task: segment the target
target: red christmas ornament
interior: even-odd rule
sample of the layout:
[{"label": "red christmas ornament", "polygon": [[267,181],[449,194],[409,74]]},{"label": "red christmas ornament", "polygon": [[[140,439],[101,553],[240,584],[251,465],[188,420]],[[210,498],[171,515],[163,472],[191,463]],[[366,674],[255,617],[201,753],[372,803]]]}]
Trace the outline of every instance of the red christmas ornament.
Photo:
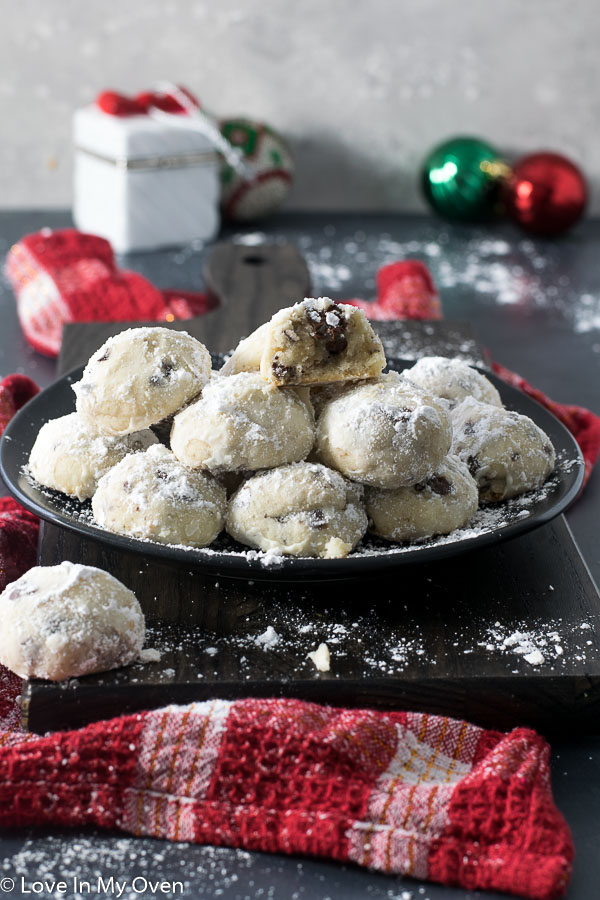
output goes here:
[{"label": "red christmas ornament", "polygon": [[540,152],[521,158],[514,166],[503,187],[503,199],[508,216],[523,228],[531,233],[548,236],[561,234],[578,221],[583,213],[587,199],[587,186],[583,174],[570,160],[560,154],[549,152]]}]

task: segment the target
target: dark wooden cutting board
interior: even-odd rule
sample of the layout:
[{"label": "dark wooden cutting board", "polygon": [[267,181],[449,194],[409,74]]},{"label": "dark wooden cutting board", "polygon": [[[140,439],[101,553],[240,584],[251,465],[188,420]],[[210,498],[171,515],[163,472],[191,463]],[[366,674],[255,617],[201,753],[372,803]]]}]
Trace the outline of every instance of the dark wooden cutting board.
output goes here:
[{"label": "dark wooden cutting board", "polygon": [[[57,684],[28,681],[22,699],[24,725],[37,732],[69,727],[125,712],[212,697],[291,696],[338,704],[414,709],[463,717],[482,725],[504,729],[525,724],[547,733],[600,733],[600,645],[596,633],[600,618],[600,597],[563,518],[506,544],[427,565],[403,566],[392,576],[336,583],[297,585],[218,579],[126,554],[43,522],[38,559],[46,566],[68,559],[105,568],[136,592],[149,623],[148,645],[162,650],[161,661]],[[223,302],[219,309],[198,319],[176,324],[206,342],[212,351],[225,351],[279,308],[308,294],[308,271],[296,251],[287,245],[254,248],[217,246],[209,261],[206,281]],[[482,364],[486,360],[467,326],[452,322],[427,323],[380,323],[378,327],[390,356],[459,355]],[[60,363],[61,373],[87,360],[106,338],[128,326],[122,323],[67,326]],[[318,674],[305,655],[325,639],[332,654],[331,672]],[[545,658],[538,666],[514,650],[528,640]],[[271,648],[255,640],[270,627],[279,635]]]}]

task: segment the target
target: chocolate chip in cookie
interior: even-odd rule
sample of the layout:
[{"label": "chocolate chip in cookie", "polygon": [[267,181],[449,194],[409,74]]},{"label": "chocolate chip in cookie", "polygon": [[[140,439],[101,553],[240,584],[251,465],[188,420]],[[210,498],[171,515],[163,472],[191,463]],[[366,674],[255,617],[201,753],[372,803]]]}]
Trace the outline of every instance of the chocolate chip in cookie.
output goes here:
[{"label": "chocolate chip in cookie", "polygon": [[328,519],[323,509],[317,509],[309,512],[307,517],[310,527],[320,529],[327,527]]},{"label": "chocolate chip in cookie", "polygon": [[173,371],[175,371],[177,367],[172,360],[166,358],[161,361],[160,372],[150,376],[149,381],[152,386],[161,386],[166,384],[169,380]]},{"label": "chocolate chip in cookie", "polygon": [[450,481],[445,476],[437,474],[434,475],[417,484],[413,485],[416,492],[422,492],[429,488],[432,492],[441,496],[446,496],[452,492],[452,486]]},{"label": "chocolate chip in cookie", "polygon": [[433,493],[443,496],[450,494],[452,490],[452,486],[449,480],[443,475],[436,474],[430,477],[427,481],[428,486],[430,487]]},{"label": "chocolate chip in cookie", "polygon": [[296,367],[284,365],[280,363],[275,360],[272,365],[272,369],[275,376],[280,379],[288,380],[294,376],[296,371]]},{"label": "chocolate chip in cookie", "polygon": [[346,321],[343,312],[337,304],[333,304],[328,310],[309,310],[308,314],[312,327],[312,338],[322,342],[329,353],[335,355],[344,351],[348,345],[346,334]]},{"label": "chocolate chip in cookie", "polygon": [[470,473],[474,478],[481,467],[479,459],[475,456],[470,455],[467,460],[467,465]]}]

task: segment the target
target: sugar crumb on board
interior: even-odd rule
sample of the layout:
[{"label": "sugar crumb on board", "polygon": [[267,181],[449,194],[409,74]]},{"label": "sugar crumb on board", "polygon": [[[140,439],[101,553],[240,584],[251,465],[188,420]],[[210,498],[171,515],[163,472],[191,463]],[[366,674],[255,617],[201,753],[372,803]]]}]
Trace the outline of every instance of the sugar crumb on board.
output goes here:
[{"label": "sugar crumb on board", "polygon": [[139,657],[139,661],[142,663],[155,663],[160,661],[161,655],[160,651],[155,648],[145,648],[140,652]]},{"label": "sugar crumb on board", "polygon": [[592,641],[583,642],[578,633],[592,628],[586,621],[577,625],[566,626],[558,619],[541,625],[533,622],[523,623],[517,628],[510,628],[498,621],[487,628],[483,640],[479,642],[478,646],[493,654],[518,656],[530,665],[535,667],[546,666],[553,670],[567,667],[571,659],[581,662],[586,662],[589,647],[594,645]]},{"label": "sugar crumb on board", "polygon": [[254,642],[265,650],[271,649],[279,643],[280,639],[279,635],[270,624],[263,633],[255,637]]},{"label": "sugar crumb on board", "polygon": [[329,672],[331,667],[331,656],[327,643],[320,643],[316,649],[307,653],[307,658],[311,660],[318,672]]}]

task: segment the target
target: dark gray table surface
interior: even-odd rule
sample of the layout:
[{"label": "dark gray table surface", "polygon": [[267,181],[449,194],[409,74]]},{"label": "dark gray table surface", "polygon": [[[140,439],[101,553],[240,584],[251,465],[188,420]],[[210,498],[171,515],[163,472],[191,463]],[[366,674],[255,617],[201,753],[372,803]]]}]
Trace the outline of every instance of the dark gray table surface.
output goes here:
[{"label": "dark gray table surface", "polygon": [[[429,218],[392,215],[324,215],[291,214],[274,217],[254,228],[224,231],[224,236],[248,241],[287,239],[295,242],[310,264],[314,295],[373,298],[377,267],[399,258],[421,258],[428,264],[440,288],[446,317],[467,320],[496,360],[515,370],[558,401],[580,404],[600,413],[600,221],[587,221],[559,241],[534,240],[504,223],[484,228],[450,225]],[[0,897],[21,897],[35,879],[64,879],[69,886],[63,897],[91,896],[74,889],[74,878],[97,882],[98,874],[127,881],[124,898],[153,896],[135,877],[183,883],[183,894],[176,885],[169,897],[296,900],[377,900],[463,900],[486,895],[389,877],[329,863],[219,848],[184,845],[96,831],[27,830],[0,833]],[[571,900],[590,900],[598,895],[600,831],[600,737],[573,741],[567,736],[553,747],[552,769],[555,798],[572,829],[576,850],[574,875],[566,896]],[[12,292],[2,276],[0,290],[3,317],[0,335],[0,375],[23,371],[45,386],[55,378],[55,363],[31,350],[19,329]],[[202,250],[191,247],[129,256],[122,263],[150,277],[159,287],[202,289]],[[600,472],[594,472],[584,494],[566,517],[595,580],[600,582],[600,548],[597,537]],[[57,228],[71,224],[69,212],[0,212],[0,259],[20,236],[45,226]],[[13,878],[17,884],[12,892],[2,878]],[[46,892],[35,896],[59,896]]]}]

